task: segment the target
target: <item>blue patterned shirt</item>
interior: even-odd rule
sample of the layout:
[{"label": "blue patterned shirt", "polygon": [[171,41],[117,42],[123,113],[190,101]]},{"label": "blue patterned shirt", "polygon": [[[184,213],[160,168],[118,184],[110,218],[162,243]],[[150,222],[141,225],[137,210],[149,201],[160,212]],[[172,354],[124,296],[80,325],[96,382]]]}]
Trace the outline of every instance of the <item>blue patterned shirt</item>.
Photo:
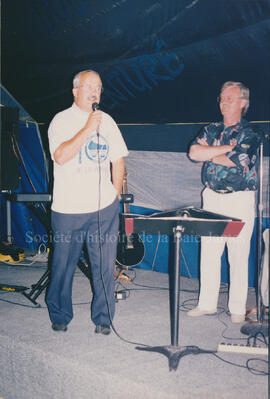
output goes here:
[{"label": "blue patterned shirt", "polygon": [[205,139],[210,146],[231,145],[236,141],[237,143],[231,152],[225,154],[231,161],[235,163],[236,167],[229,167],[216,164],[210,161],[204,162],[202,170],[202,181],[204,185],[217,192],[226,193],[238,191],[252,191],[258,189],[258,175],[260,136],[254,132],[248,122],[242,118],[237,124],[226,128],[223,122],[213,123],[205,127],[192,144],[198,144],[198,139]]}]

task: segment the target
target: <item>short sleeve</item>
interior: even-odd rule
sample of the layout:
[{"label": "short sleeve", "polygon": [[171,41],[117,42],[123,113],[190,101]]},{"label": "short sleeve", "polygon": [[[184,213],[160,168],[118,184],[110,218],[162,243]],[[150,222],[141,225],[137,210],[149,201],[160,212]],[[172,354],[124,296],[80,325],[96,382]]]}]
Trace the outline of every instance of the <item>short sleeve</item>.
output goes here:
[{"label": "short sleeve", "polygon": [[[126,157],[128,154],[128,150],[126,145],[119,128],[116,123],[108,114],[104,113],[104,124],[103,128],[106,129],[109,133],[110,156],[110,161],[113,162],[117,160],[122,157]],[[101,133],[102,135],[102,130]]]},{"label": "short sleeve", "polygon": [[240,169],[245,169],[247,166],[250,170],[255,164],[258,156],[258,150],[260,143],[260,137],[250,130],[249,132],[243,132],[239,138],[236,147],[230,152],[226,154],[229,159],[236,164],[236,166],[242,168]]},{"label": "short sleeve", "polygon": [[54,161],[53,155],[55,151],[61,143],[67,139],[65,136],[65,130],[64,128],[62,119],[60,114],[57,114],[50,123],[48,131],[49,146],[51,155],[51,157]]}]

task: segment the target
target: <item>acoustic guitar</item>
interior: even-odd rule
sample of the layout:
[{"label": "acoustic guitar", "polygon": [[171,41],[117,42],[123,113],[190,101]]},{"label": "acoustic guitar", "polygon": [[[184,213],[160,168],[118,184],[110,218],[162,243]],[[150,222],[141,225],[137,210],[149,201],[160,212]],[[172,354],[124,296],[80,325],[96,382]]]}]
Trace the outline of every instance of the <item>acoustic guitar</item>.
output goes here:
[{"label": "acoustic guitar", "polygon": [[[130,212],[128,203],[123,202],[123,212],[120,219],[120,226],[118,242],[117,250],[116,263],[121,266],[127,269],[135,266],[143,260],[145,252],[145,248],[143,242],[138,234],[126,234],[124,224],[124,215]],[[128,194],[127,183],[127,173],[125,173],[123,183],[122,194]]]}]

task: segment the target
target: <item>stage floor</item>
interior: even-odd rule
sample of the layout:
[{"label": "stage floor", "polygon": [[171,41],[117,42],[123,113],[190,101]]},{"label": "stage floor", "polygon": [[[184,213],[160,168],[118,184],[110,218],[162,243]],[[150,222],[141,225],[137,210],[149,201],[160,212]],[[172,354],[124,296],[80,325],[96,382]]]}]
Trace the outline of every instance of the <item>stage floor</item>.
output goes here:
[{"label": "stage floor", "polygon": [[[78,268],[75,275],[73,289],[74,318],[65,333],[52,331],[44,298],[44,290],[37,299],[41,307],[36,307],[19,292],[0,291],[0,309],[1,315],[0,334],[1,338],[0,365],[0,397],[6,399],[30,399],[39,398],[66,399],[70,398],[121,399],[181,399],[200,398],[263,399],[268,397],[268,378],[260,373],[268,371],[268,359],[266,355],[218,352],[216,357],[212,354],[191,354],[181,358],[176,371],[169,371],[168,359],[160,353],[140,351],[134,348],[141,345],[160,346],[171,344],[168,281],[168,274],[136,269],[128,272],[133,281],[126,283],[116,282],[116,290],[125,290],[127,299],[117,301],[114,327],[117,333],[105,336],[95,334],[90,317],[91,290],[88,280]],[[179,346],[184,349],[187,345],[197,346],[201,349],[215,351],[222,342],[241,344],[246,344],[248,337],[240,333],[241,324],[232,324],[227,311],[227,285],[222,285],[221,289],[218,315],[190,318],[185,312],[195,306],[198,296],[198,280],[181,277],[180,281]],[[30,266],[10,265],[0,263],[0,284],[31,287],[46,271],[48,265],[36,263]],[[255,306],[255,291],[250,287],[248,298],[248,308]]]}]

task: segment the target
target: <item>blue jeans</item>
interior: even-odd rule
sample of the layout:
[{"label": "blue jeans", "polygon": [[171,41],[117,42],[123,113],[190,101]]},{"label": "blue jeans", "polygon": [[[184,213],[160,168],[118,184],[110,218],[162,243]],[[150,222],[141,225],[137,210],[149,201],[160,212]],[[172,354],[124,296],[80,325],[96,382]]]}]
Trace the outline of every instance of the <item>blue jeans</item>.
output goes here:
[{"label": "blue jeans", "polygon": [[117,198],[111,205],[105,208],[100,211],[100,218],[98,218],[98,212],[79,214],[64,214],[52,211],[52,225],[54,245],[51,274],[51,279],[46,299],[50,318],[52,323],[63,323],[68,324],[73,317],[72,300],[72,284],[74,275],[84,242],[85,241],[91,265],[91,271],[93,294],[93,298],[91,308],[91,318],[95,325],[110,325],[110,318],[113,319],[115,311],[114,284],[114,270],[119,224],[119,202]]}]

